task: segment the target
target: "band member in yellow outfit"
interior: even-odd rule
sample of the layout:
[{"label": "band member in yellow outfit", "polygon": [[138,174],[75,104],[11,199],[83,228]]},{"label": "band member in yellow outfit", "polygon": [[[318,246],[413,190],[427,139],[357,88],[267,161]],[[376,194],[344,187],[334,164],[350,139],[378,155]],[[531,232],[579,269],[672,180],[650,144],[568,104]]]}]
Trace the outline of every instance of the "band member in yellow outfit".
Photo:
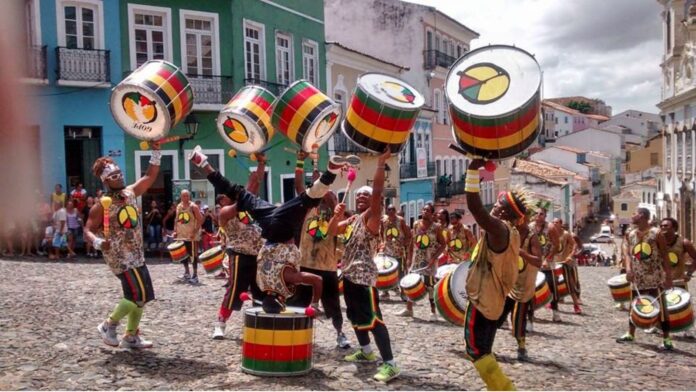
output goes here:
[{"label": "band member in yellow outfit", "polygon": [[466,353],[489,390],[514,390],[514,385],[502,371],[492,352],[498,321],[503,312],[505,301],[518,277],[518,261],[520,246],[520,236],[515,226],[523,220],[530,203],[527,198],[526,192],[521,189],[499,193],[498,199],[490,213],[485,209],[480,196],[480,177],[479,170],[486,163],[480,159],[475,159],[470,162],[466,175],[465,192],[468,207],[478,224],[485,232],[478,243],[473,262],[467,277],[466,290],[469,300],[465,314],[465,333]]},{"label": "band member in yellow outfit", "polygon": [[[399,264],[399,280],[405,275],[407,261],[410,260],[412,248],[408,245],[411,243],[411,231],[409,227],[401,216],[397,215],[396,208],[392,203],[387,208],[387,212],[382,218],[380,232],[381,241],[380,248],[385,255],[395,258]],[[389,291],[384,291],[380,296],[381,299],[389,299]],[[402,291],[400,296],[405,300],[405,298]],[[401,291],[399,287],[397,290]]]},{"label": "band member in yellow outfit", "polygon": [[579,285],[577,271],[573,257],[575,250],[575,242],[571,233],[564,228],[563,221],[559,218],[554,218],[553,224],[557,231],[561,233],[559,237],[559,250],[556,254],[555,258],[555,262],[562,266],[566,284],[574,306],[574,312],[581,315],[582,311],[580,306],[579,295]]},{"label": "band member in yellow outfit", "polygon": [[476,244],[476,239],[472,231],[461,223],[462,217],[461,213],[455,211],[450,216],[450,225],[448,229],[449,238],[448,239],[447,250],[450,263],[459,263],[470,260],[473,249]]},{"label": "band member in yellow outfit", "polygon": [[[181,190],[181,201],[177,206],[176,210],[175,233],[175,239],[184,242],[189,257],[182,262],[185,270],[184,275],[180,278],[183,282],[193,284],[198,284],[197,270],[198,268],[198,256],[200,237],[200,231],[203,221],[203,217],[198,206],[191,201],[191,196],[189,190]],[[193,275],[190,275],[189,266],[189,260],[192,264],[193,270]]]}]

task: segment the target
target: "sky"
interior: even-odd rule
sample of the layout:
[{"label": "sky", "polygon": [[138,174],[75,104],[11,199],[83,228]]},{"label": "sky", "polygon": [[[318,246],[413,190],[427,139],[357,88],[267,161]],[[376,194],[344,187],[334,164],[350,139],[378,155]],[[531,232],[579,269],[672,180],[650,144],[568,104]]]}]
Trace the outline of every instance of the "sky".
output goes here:
[{"label": "sky", "polygon": [[479,33],[480,37],[472,42],[472,49],[490,44],[513,44],[535,55],[544,74],[544,98],[578,95],[601,99],[612,106],[614,115],[630,108],[658,114],[656,105],[660,100],[661,78],[660,62],[663,52],[661,14],[662,8],[656,0],[408,0],[412,2],[433,6]]}]

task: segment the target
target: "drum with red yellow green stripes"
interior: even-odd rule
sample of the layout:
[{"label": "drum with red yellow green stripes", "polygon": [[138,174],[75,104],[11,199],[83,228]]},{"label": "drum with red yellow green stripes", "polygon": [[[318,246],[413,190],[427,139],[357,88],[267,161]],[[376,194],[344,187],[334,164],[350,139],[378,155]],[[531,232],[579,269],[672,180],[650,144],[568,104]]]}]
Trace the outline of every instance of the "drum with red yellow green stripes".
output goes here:
[{"label": "drum with red yellow green stripes", "polygon": [[376,73],[367,73],[360,76],[342,125],[342,131],[352,142],[359,146],[376,153],[383,153],[387,148],[393,153],[397,153],[405,146],[422,107],[425,101],[422,95],[414,88],[402,80],[387,75]]},{"label": "drum with red yellow green stripes", "polygon": [[271,123],[272,105],[277,97],[263,87],[253,85],[242,88],[223,108],[217,118],[217,128],[222,138],[237,151],[248,154],[260,151],[273,137],[274,129]]},{"label": "drum with red yellow green stripes", "polygon": [[309,152],[314,150],[328,141],[335,131],[340,119],[341,111],[340,105],[335,102],[306,80],[299,80],[290,85],[277,99],[274,104],[272,120],[273,126],[291,141],[300,146],[303,151]]},{"label": "drum with red yellow green stripes", "polygon": [[445,91],[449,104],[454,139],[460,147],[470,155],[491,159],[502,159],[514,156],[522,152],[533,143],[542,127],[541,106],[541,70],[535,58],[525,51],[511,46],[493,45],[474,50],[461,57],[450,69],[446,80]]},{"label": "drum with red yellow green stripes", "polygon": [[281,314],[273,314],[265,313],[260,306],[247,309],[244,313],[244,325],[241,370],[247,373],[258,375],[281,376],[301,375],[309,372],[313,365],[313,319],[305,315],[303,308],[295,307],[288,307]]},{"label": "drum with red yellow green stripes", "polygon": [[190,113],[193,107],[194,95],[188,80],[184,74],[174,64],[161,60],[151,60],[142,65],[121,82],[113,88],[110,101],[110,109],[118,125],[126,132],[140,140],[158,140],[163,138]]},{"label": "drum with red yellow green stripes", "polygon": [[466,282],[472,262],[461,262],[453,272],[447,274],[435,285],[434,292],[434,300],[436,308],[442,317],[446,320],[456,325],[460,326],[464,325],[465,319],[466,309],[468,302],[468,296],[466,290]]}]

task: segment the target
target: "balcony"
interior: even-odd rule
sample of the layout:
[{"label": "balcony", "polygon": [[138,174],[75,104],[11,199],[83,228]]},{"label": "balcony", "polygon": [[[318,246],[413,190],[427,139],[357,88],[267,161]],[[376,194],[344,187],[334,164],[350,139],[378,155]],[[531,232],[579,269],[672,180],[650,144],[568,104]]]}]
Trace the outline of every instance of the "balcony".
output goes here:
[{"label": "balcony", "polygon": [[23,76],[30,79],[47,80],[47,45],[43,46],[30,46],[27,50],[27,56],[26,67],[23,71]]},{"label": "balcony", "polygon": [[424,50],[424,65],[425,69],[435,69],[438,65],[444,68],[448,68],[458,59],[454,57],[446,54],[437,50]]},{"label": "balcony", "polygon": [[449,184],[437,183],[435,189],[435,195],[436,199],[445,198],[449,198],[455,195],[460,195],[464,194],[465,181],[456,181]]},{"label": "balcony", "polygon": [[277,96],[281,94],[288,86],[284,84],[277,83],[259,79],[247,78],[243,80],[245,85],[258,85],[267,89],[272,93]]},{"label": "balcony", "polygon": [[56,72],[58,82],[76,82],[99,83],[110,83],[110,50],[78,49],[76,48],[56,47],[57,67]]},{"label": "balcony", "polygon": [[[403,181],[403,179],[409,179],[418,178],[417,173],[417,167],[416,163],[402,163],[400,166],[400,177]],[[431,177],[435,176],[435,162],[427,162],[427,177]]]},{"label": "balcony", "polygon": [[230,100],[234,93],[233,81],[231,76],[213,75],[187,75],[190,84],[194,94],[195,100],[195,104],[214,105],[224,105]]},{"label": "balcony", "polygon": [[334,151],[337,153],[368,153],[370,152],[366,149],[358,146],[352,142],[338,129],[332,138],[334,147]]}]

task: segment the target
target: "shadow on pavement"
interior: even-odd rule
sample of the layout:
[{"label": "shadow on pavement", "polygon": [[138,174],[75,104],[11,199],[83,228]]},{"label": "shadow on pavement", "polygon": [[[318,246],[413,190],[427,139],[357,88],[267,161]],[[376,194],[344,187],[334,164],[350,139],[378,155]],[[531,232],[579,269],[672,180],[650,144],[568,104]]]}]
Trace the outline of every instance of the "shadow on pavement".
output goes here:
[{"label": "shadow on pavement", "polygon": [[634,344],[646,350],[654,352],[658,354],[671,355],[680,355],[691,358],[696,358],[696,355],[689,352],[684,351],[677,348],[675,348],[670,351],[665,351],[658,348],[656,344],[645,343],[641,342],[635,342]]},{"label": "shadow on pavement", "polygon": [[528,359],[522,362],[516,359],[516,357],[512,357],[500,354],[496,354],[496,358],[499,362],[503,363],[512,364],[516,364],[521,363],[534,365],[556,369],[558,371],[570,373],[570,370],[565,366],[559,363],[540,355],[534,355],[534,353],[530,353]]},{"label": "shadow on pavement", "polygon": [[[106,354],[111,356],[105,357],[102,363],[103,367],[113,374],[117,374],[122,371],[118,366],[126,366],[142,374],[160,378],[169,381],[190,381],[210,375],[229,372],[228,366],[223,364],[177,357],[165,357],[158,355],[158,353],[146,350],[132,351],[128,350],[118,351],[114,351],[104,350]],[[173,372],[174,368],[182,370],[178,372]]]}]

